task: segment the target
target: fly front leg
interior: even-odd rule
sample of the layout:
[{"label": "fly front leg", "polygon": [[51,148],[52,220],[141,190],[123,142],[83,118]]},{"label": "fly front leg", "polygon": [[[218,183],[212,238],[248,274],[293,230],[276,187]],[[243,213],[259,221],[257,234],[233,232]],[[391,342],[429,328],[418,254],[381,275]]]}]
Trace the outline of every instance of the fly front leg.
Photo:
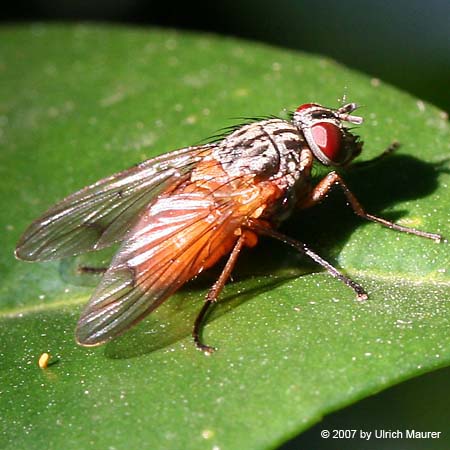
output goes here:
[{"label": "fly front leg", "polygon": [[239,237],[220,276],[211,288],[205,298],[205,302],[196,319],[194,324],[194,328],[192,334],[196,347],[201,351],[208,355],[214,352],[215,348],[207,345],[202,342],[200,337],[202,326],[208,311],[214,303],[216,303],[218,298],[233,270],[238,258],[240,252],[245,244],[246,238],[245,233],[242,233]]},{"label": "fly front leg", "polygon": [[338,173],[333,171],[323,178],[311,192],[309,197],[304,200],[301,205],[302,208],[308,208],[315,205],[323,200],[327,196],[329,192],[335,185],[341,188],[350,206],[357,215],[367,220],[378,223],[384,226],[398,231],[407,233],[430,239],[440,242],[443,237],[438,234],[431,233],[412,228],[402,226],[394,223],[383,218],[372,215],[366,212],[360,203],[347,186],[343,179]]},{"label": "fly front leg", "polygon": [[363,169],[377,164],[386,159],[400,148],[400,142],[394,141],[381,153],[370,160],[353,162],[347,169],[349,171],[353,171]]}]

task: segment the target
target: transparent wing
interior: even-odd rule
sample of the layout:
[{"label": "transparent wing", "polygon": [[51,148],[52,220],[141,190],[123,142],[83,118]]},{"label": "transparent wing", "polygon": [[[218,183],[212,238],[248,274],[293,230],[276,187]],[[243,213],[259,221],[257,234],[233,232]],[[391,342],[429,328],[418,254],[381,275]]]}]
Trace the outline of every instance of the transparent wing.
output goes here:
[{"label": "transparent wing", "polygon": [[83,345],[98,345],[122,333],[155,309],[186,282],[230,252],[237,239],[235,232],[259,206],[267,200],[262,195],[253,195],[251,201],[242,208],[237,208],[233,198],[223,198],[219,201],[211,195],[192,193],[175,194],[169,198],[159,198],[142,216],[123,244],[82,315],[77,327],[76,336],[79,343]]},{"label": "transparent wing", "polygon": [[104,179],[69,196],[58,203],[31,224],[22,236],[16,248],[16,256],[22,260],[41,261],[56,259],[106,247],[122,239],[136,220],[139,214],[149,202],[172,184],[176,184],[205,156],[211,152],[212,146],[190,147],[162,155]]}]

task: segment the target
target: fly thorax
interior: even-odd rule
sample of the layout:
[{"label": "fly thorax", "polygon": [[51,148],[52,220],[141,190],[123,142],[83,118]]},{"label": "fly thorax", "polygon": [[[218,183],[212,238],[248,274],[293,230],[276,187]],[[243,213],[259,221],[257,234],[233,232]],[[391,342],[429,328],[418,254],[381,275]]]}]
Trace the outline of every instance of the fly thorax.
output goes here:
[{"label": "fly thorax", "polygon": [[295,176],[300,159],[299,150],[301,146],[301,138],[297,128],[288,122],[280,119],[270,119],[245,125],[226,137],[213,152],[213,157],[220,162],[224,170],[229,176],[236,177],[248,174],[254,175],[256,179],[278,179],[291,174]]}]

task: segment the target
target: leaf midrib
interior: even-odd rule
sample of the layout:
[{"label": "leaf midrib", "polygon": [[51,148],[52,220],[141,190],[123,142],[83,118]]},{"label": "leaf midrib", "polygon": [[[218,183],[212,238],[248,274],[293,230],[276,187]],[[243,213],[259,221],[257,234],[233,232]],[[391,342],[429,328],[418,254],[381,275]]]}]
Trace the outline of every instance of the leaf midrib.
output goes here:
[{"label": "leaf midrib", "polygon": [[[405,287],[420,286],[424,287],[443,288],[450,287],[450,282],[439,280],[435,280],[429,277],[418,280],[414,280],[410,278],[400,278],[396,276],[387,275],[374,271],[368,271],[346,270],[346,273],[350,275],[352,279],[357,279],[364,285],[364,281],[389,282],[394,286],[399,282]],[[0,312],[0,319],[13,319],[22,317],[24,315],[41,313],[43,312],[83,305],[87,302],[88,295],[83,295],[68,299],[55,301],[47,303],[39,304],[18,308],[14,308]],[[330,277],[327,273],[323,272],[315,274]],[[284,282],[279,287],[287,283],[292,283],[292,280]]]}]

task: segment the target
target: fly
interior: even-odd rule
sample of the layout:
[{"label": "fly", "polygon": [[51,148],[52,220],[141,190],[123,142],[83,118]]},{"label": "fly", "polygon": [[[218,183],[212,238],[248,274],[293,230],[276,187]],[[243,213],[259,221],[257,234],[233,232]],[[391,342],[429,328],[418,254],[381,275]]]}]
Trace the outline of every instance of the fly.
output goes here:
[{"label": "fly", "polygon": [[322,201],[333,187],[337,186],[343,191],[350,206],[358,216],[395,230],[439,241],[440,235],[402,226],[366,212],[337,171],[331,171],[315,186],[310,173],[314,162],[333,167],[347,167],[362,150],[362,142],[346,128],[345,123],[360,125],[364,119],[351,114],[358,106],[352,102],[334,110],[314,103],[308,103],[297,108],[290,120],[271,118],[252,122],[232,131],[220,141],[204,145],[189,147],[148,160],[134,167],[101,180],[63,199],[30,225],[17,244],[16,257],[28,261],[46,261],[102,249],[118,242],[122,243],[83,312],[76,327],[76,340],[82,346],[93,346],[101,344],[121,334],[152,312],[188,281],[214,265],[224,256],[229,255],[220,276],[209,291],[194,324],[192,334],[197,348],[208,354],[215,349],[201,342],[201,329],[208,310],[217,300],[227,281],[243,248],[255,246],[261,234],[282,241],[311,258],[354,291],[359,301],[368,297],[363,287],[346,276],[304,244],[277,231],[279,224],[288,217],[295,208],[309,208]]}]

